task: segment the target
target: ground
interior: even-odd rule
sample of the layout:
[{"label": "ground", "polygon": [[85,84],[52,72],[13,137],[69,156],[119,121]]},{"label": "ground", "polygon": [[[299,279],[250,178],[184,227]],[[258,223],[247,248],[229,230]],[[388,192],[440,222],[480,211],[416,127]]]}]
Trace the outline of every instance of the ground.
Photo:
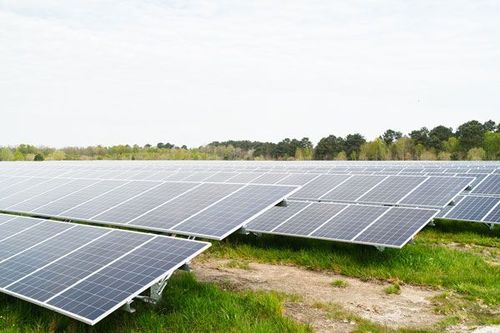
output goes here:
[{"label": "ground", "polygon": [[[194,273],[200,281],[209,282],[214,282],[221,285],[229,285],[237,290],[262,290],[283,292],[289,295],[293,295],[292,300],[285,303],[285,314],[297,320],[311,325],[316,332],[350,332],[353,328],[351,321],[346,318],[339,318],[335,320],[328,316],[328,304],[332,303],[346,310],[376,323],[394,328],[405,327],[432,327],[445,317],[433,312],[431,298],[439,295],[439,291],[413,286],[403,286],[401,294],[388,294],[383,290],[388,284],[375,281],[362,281],[358,279],[345,277],[331,272],[315,272],[291,266],[251,263],[242,268],[234,267],[230,260],[210,260],[195,263],[194,268]],[[335,287],[331,282],[341,280],[346,282],[345,287]]]}]

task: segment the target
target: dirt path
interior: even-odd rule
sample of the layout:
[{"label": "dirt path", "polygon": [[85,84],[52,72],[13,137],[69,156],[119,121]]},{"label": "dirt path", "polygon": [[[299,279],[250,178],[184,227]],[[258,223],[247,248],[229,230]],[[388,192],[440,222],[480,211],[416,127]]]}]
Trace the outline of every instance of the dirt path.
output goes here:
[{"label": "dirt path", "polygon": [[[325,304],[332,303],[340,305],[345,309],[359,316],[380,324],[392,327],[429,327],[444,318],[434,313],[429,299],[438,294],[438,292],[416,287],[403,285],[399,295],[387,295],[384,291],[386,284],[375,282],[367,282],[327,272],[316,272],[290,266],[250,263],[248,269],[230,267],[228,260],[212,260],[210,261],[200,261],[193,265],[194,271],[199,280],[208,282],[227,283],[236,289],[267,290],[273,290],[299,296],[301,301],[295,302],[287,302],[285,306],[286,314],[299,321],[310,324],[318,332],[350,332],[354,327],[355,323],[347,319],[333,318],[315,304],[320,303]],[[331,283],[337,279],[345,280],[348,285],[344,288],[333,287]]]}]

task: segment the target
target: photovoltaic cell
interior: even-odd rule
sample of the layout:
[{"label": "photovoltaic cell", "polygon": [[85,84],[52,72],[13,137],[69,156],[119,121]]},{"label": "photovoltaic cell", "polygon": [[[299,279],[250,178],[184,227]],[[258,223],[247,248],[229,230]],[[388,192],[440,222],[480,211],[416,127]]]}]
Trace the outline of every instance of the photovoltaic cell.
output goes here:
[{"label": "photovoltaic cell", "polygon": [[357,242],[397,247],[402,247],[420,230],[428,223],[437,212],[437,210],[416,209],[410,208],[392,207],[390,210],[354,239]]},{"label": "photovoltaic cell", "polygon": [[355,175],[350,178],[343,183],[339,185],[324,195],[320,197],[320,200],[343,201],[351,202],[355,201],[369,190],[375,186],[386,178],[386,176],[369,176]]},{"label": "photovoltaic cell", "polygon": [[[64,310],[92,320],[97,320],[106,315],[109,310],[119,307],[128,297],[141,291],[144,287],[152,283],[167,272],[175,268],[181,262],[195,253],[204,249],[207,245],[203,243],[188,243],[184,240],[174,239],[157,238],[146,243],[126,256],[116,261],[49,301],[48,304],[59,307]],[[94,290],[99,290],[98,294]]]},{"label": "photovoltaic cell", "polygon": [[277,206],[273,207],[267,211],[251,221],[247,226],[247,230],[259,232],[260,231],[271,231],[279,225],[309,205],[311,203],[300,201],[290,201],[286,207]]},{"label": "photovoltaic cell", "polygon": [[205,183],[200,186],[194,191],[188,192],[173,200],[157,207],[149,212],[133,220],[128,224],[132,225],[141,226],[156,229],[168,230],[197,213],[241,188],[244,185],[234,184],[219,184]]},{"label": "photovoltaic cell", "polygon": [[500,203],[498,203],[492,210],[482,221],[495,223],[500,223]]},{"label": "photovoltaic cell", "polygon": [[72,193],[97,182],[96,180],[82,179],[78,179],[69,182],[63,186],[59,186],[52,189],[44,193],[18,203],[8,207],[6,207],[6,210],[13,211],[27,212],[31,212],[37,208],[48,204],[55,200]]},{"label": "photovoltaic cell", "polygon": [[344,210],[320,228],[310,235],[314,237],[323,238],[334,240],[351,240],[365,228],[378,218],[386,211],[390,208],[386,207],[378,206],[371,206],[351,205]]},{"label": "photovoltaic cell", "polygon": [[500,198],[488,197],[465,196],[459,203],[452,208],[446,216],[447,219],[465,220],[476,221],[480,221],[497,205],[500,200]]},{"label": "photovoltaic cell", "polygon": [[326,193],[348,179],[351,175],[319,175],[319,176],[305,185],[299,190],[290,197],[293,199],[306,199],[317,200]]},{"label": "photovoltaic cell", "polygon": [[6,226],[17,227],[19,231],[0,241],[0,291],[24,299],[92,325],[96,323],[155,283],[160,281],[208,247],[208,243],[199,242],[162,236],[43,220],[19,217],[0,224],[0,237],[5,237]]},{"label": "photovoltaic cell", "polygon": [[418,185],[424,181],[427,177],[419,176],[390,176],[358,199],[359,202],[376,203],[394,203],[398,202],[413,189]]},{"label": "photovoltaic cell", "polygon": [[308,235],[346,207],[346,205],[340,204],[333,204],[313,203],[298,214],[293,217],[273,230],[273,233],[295,235],[301,235],[305,236]]},{"label": "photovoltaic cell", "polygon": [[192,183],[173,183],[169,182],[160,185],[154,188],[120,204],[111,209],[93,217],[92,219],[96,220],[121,223],[126,223],[153,209],[199,185]]},{"label": "photovoltaic cell", "polygon": [[477,194],[491,194],[500,195],[500,175],[496,174],[490,174],[479,184],[472,190],[472,193]]},{"label": "photovoltaic cell", "polygon": [[173,228],[177,232],[185,234],[198,235],[204,237],[218,239],[222,239],[239,228],[255,215],[276,204],[293,191],[296,187],[284,186],[256,185],[248,185],[226,198],[202,211]]},{"label": "photovoltaic cell", "polygon": [[299,185],[301,186],[306,184],[318,176],[317,174],[289,174],[288,176],[277,182],[277,184],[286,185]]},{"label": "photovoltaic cell", "polygon": [[89,219],[96,215],[97,215],[114,206],[119,204],[128,199],[157,185],[159,183],[152,182],[132,181],[105,194],[99,195],[93,199],[67,211],[62,214],[65,217],[80,219]]},{"label": "photovoltaic cell", "polygon": [[473,178],[463,177],[446,177],[434,176],[429,178],[402,200],[399,202],[402,204],[424,207],[435,207],[440,208],[444,207],[456,196],[467,187],[469,183],[473,181]]},{"label": "photovoltaic cell", "polygon": [[38,208],[34,210],[34,212],[45,215],[57,216],[62,214],[62,213],[88,201],[96,198],[127,183],[124,181],[104,180],[85,188],[83,188],[59,199]]}]

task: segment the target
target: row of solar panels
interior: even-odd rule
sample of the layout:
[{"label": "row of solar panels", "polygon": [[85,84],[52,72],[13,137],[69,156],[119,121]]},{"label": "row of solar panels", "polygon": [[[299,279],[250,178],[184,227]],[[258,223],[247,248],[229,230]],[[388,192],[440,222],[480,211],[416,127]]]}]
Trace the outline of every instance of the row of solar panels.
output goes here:
[{"label": "row of solar panels", "polygon": [[249,223],[245,229],[252,232],[272,234],[337,241],[386,247],[401,248],[413,238],[439,211],[432,209],[347,204],[314,202],[290,201],[287,207],[276,206],[267,211]]},{"label": "row of solar panels", "polygon": [[57,217],[65,219],[89,221],[95,223],[124,225],[137,228],[220,240],[237,230],[254,216],[278,203],[298,188],[294,186],[180,182],[129,181],[78,179],[52,178],[32,178],[10,177],[0,182],[0,211],[24,213],[40,216]]},{"label": "row of solar panels", "polygon": [[22,217],[14,217],[10,215],[0,215],[0,291],[42,306],[92,325],[100,321],[109,314],[132,300],[138,295],[163,279],[209,247],[209,243],[127,231]]},{"label": "row of solar panels", "polygon": [[379,166],[338,166],[334,164],[327,163],[319,166],[313,165],[296,165],[291,167],[289,163],[273,165],[263,164],[243,164],[219,163],[184,163],[180,164],[171,161],[167,161],[160,164],[144,164],[133,162],[122,163],[117,165],[100,162],[86,162],[84,165],[65,162],[59,163],[51,163],[34,165],[20,164],[14,164],[15,168],[11,164],[7,163],[5,167],[0,166],[0,171],[11,175],[31,173],[32,176],[52,176],[53,174],[45,175],[44,172],[55,173],[61,173],[61,171],[82,172],[97,171],[102,172],[111,171],[124,175],[128,175],[145,171],[149,173],[166,171],[171,172],[179,171],[190,172],[262,172],[292,173],[294,172],[303,173],[331,173],[376,174],[427,174],[464,173],[478,173],[482,174],[495,173],[500,173],[498,166],[490,163],[483,166],[476,167],[464,166],[458,166],[451,164],[447,164],[437,167]]}]

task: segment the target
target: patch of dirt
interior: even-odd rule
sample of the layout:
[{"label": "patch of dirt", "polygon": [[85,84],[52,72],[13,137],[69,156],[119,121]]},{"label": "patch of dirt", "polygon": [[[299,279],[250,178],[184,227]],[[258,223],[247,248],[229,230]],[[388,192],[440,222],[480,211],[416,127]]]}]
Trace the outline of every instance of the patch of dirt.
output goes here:
[{"label": "patch of dirt", "polygon": [[[315,272],[291,266],[249,263],[250,269],[244,269],[228,267],[228,260],[199,261],[193,267],[196,275],[200,281],[228,284],[235,289],[244,290],[271,290],[300,296],[301,300],[297,302],[287,302],[285,306],[285,313],[298,321],[310,324],[318,332],[350,332],[355,327],[355,323],[346,319],[332,318],[325,311],[313,305],[319,303],[326,304],[331,303],[338,304],[346,310],[374,322],[391,327],[431,327],[445,317],[433,312],[430,298],[439,294],[439,292],[413,286],[403,285],[399,295],[387,295],[383,290],[389,284],[373,281],[363,281],[328,272]],[[341,279],[347,282],[347,288],[335,288],[330,284],[337,279]]]}]

